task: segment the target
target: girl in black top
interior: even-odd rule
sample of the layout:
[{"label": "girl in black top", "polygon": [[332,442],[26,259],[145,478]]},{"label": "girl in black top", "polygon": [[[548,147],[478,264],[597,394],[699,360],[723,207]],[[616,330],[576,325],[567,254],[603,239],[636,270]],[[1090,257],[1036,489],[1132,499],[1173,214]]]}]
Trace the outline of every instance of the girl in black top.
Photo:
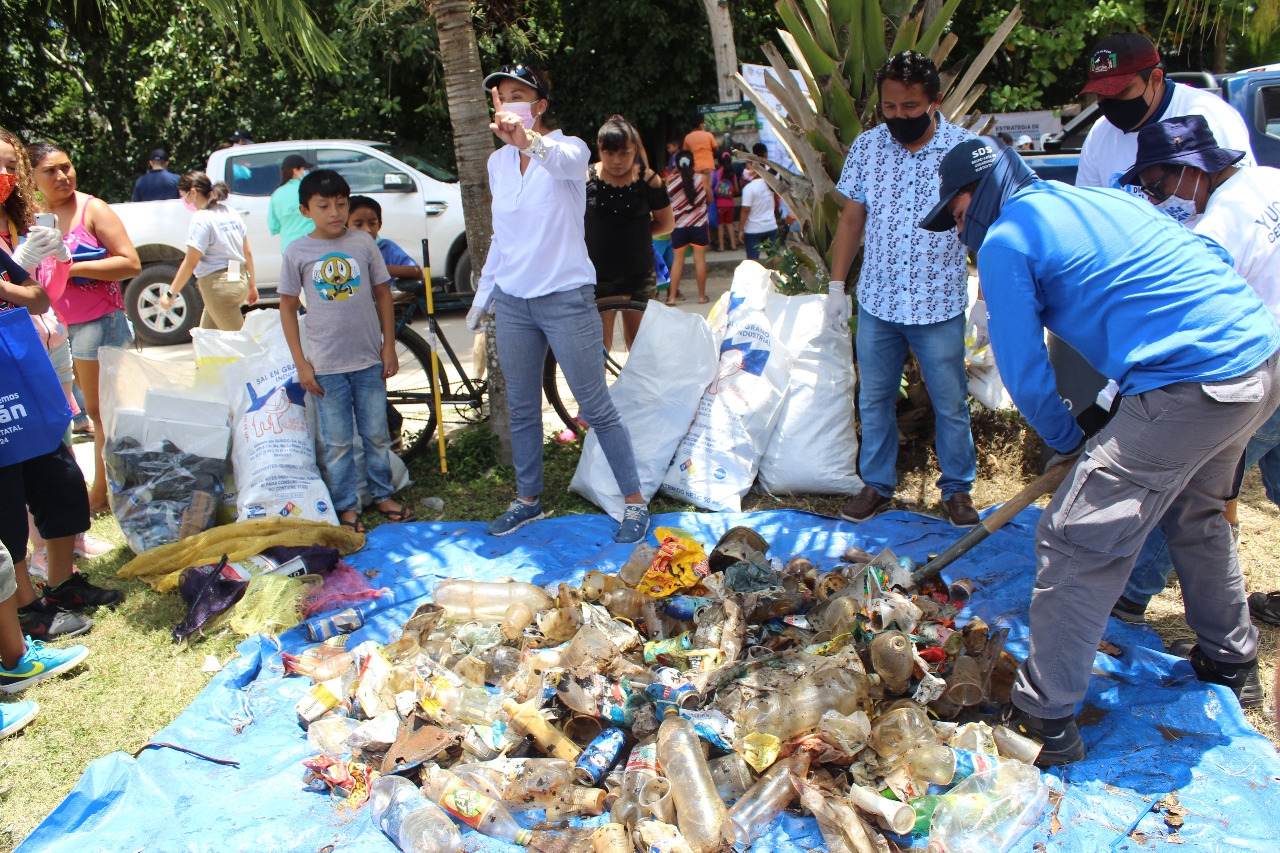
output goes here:
[{"label": "girl in black top", "polygon": [[[587,248],[597,274],[596,297],[627,296],[634,300],[649,300],[656,296],[654,255],[651,238],[670,233],[674,227],[674,219],[665,185],[659,176],[647,167],[638,133],[622,116],[614,115],[600,128],[597,140],[601,159],[590,168],[587,189],[585,232]],[[629,349],[638,331],[641,316],[633,311],[623,315],[625,343]],[[611,348],[616,311],[602,314],[605,347]]]}]

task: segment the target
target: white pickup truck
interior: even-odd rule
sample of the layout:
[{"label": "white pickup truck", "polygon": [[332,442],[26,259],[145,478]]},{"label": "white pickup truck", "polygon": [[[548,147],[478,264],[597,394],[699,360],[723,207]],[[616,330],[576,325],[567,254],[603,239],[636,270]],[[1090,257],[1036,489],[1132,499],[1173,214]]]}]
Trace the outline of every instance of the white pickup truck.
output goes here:
[{"label": "white pickup truck", "polygon": [[[382,236],[390,239],[421,264],[424,240],[429,240],[432,282],[437,291],[467,299],[473,290],[459,187],[453,175],[414,155],[398,152],[383,143],[352,140],[301,140],[243,145],[217,151],[210,156],[206,171],[212,181],[224,181],[231,190],[226,203],[241,214],[247,226],[262,304],[275,304],[281,264],[280,241],[268,229],[269,198],[280,182],[281,163],[288,154],[300,154],[310,163],[342,173],[354,193],[375,198],[382,207]],[[198,325],[203,307],[194,281],[184,288],[168,312],[160,309],[159,300],[185,255],[187,231],[191,215],[179,200],[113,204],[139,254],[143,270],[124,287],[126,310],[144,344],[167,345],[189,341],[191,327]]]}]

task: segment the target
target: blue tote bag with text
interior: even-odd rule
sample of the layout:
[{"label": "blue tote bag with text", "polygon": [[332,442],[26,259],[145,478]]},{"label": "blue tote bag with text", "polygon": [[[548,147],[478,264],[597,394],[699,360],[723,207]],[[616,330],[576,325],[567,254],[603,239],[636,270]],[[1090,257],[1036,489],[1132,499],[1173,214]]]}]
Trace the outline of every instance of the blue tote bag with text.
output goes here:
[{"label": "blue tote bag with text", "polygon": [[31,317],[24,307],[0,312],[0,467],[12,465],[52,452],[62,440],[72,415],[54,368],[37,333]]}]

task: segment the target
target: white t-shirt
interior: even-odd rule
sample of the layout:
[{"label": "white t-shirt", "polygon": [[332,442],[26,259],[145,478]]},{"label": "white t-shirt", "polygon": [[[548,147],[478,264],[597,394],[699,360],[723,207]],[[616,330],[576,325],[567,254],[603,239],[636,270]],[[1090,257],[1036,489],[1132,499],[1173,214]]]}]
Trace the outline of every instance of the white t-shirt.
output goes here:
[{"label": "white t-shirt", "polygon": [[1195,231],[1216,241],[1230,253],[1235,262],[1235,269],[1254,288],[1276,320],[1280,324],[1280,169],[1255,166],[1242,169],[1221,185],[1209,198],[1205,213],[1194,226]]},{"label": "white t-shirt", "polygon": [[[1076,186],[1121,188],[1145,199],[1139,186],[1120,187],[1119,178],[1133,166],[1137,159],[1138,132],[1123,133],[1103,117],[1093,125],[1082,147]],[[1169,106],[1163,113],[1152,117],[1147,123],[1194,114],[1203,116],[1221,147],[1244,151],[1246,155],[1240,165],[1254,165],[1248,130],[1241,115],[1224,100],[1211,92],[1171,82],[1173,93]]]},{"label": "white t-shirt", "polygon": [[774,210],[774,194],[763,179],[757,177],[746,184],[742,194],[742,207],[749,208],[749,213],[744,223],[744,232],[753,234],[770,232],[776,230],[777,226]]},{"label": "white t-shirt", "polygon": [[215,204],[194,213],[189,226],[187,245],[203,253],[193,272],[197,278],[226,269],[232,260],[243,265],[246,259],[244,252],[246,228],[239,214],[222,204]]}]

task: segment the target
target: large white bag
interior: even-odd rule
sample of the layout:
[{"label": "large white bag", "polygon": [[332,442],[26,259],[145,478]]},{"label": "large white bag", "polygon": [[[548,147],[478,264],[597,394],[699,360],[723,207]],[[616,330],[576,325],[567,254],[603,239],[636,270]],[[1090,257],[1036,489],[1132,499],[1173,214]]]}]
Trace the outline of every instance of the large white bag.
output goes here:
[{"label": "large white bag", "polygon": [[[626,363],[609,393],[630,435],[644,499],[651,499],[660,486],[676,448],[694,420],[703,392],[716,375],[718,364],[714,340],[708,324],[702,317],[650,300]],[[580,461],[569,488],[600,507],[616,520],[621,520],[625,502],[595,432],[588,431]]]},{"label": "large white bag", "polygon": [[663,493],[717,511],[740,511],[742,498],[751,488],[783,404],[791,371],[791,355],[775,336],[764,310],[771,285],[770,272],[756,262],[746,261],[737,268],[727,302],[723,335],[719,344],[718,373],[702,397],[694,423],[680,443],[662,484]]},{"label": "large white bag", "polygon": [[864,486],[857,474],[858,443],[855,422],[853,347],[850,335],[831,330],[824,321],[824,295],[787,296],[770,292],[765,309],[775,336],[794,357],[787,394],[780,416],[760,463],[758,482],[761,488],[770,494],[856,494]]}]

